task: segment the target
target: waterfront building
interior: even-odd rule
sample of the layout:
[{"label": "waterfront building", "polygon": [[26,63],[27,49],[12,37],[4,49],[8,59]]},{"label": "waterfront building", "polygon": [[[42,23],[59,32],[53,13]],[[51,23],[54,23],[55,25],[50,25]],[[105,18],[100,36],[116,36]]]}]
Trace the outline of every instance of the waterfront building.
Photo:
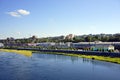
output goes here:
[{"label": "waterfront building", "polygon": [[71,47],[79,49],[90,48],[90,47],[96,45],[92,42],[80,42],[78,43],[73,43],[72,42]]},{"label": "waterfront building", "polygon": [[102,48],[100,47],[108,48],[108,50],[111,49],[115,50],[114,49],[114,48],[118,49],[116,48],[120,46],[120,42],[102,42],[98,41],[100,42],[82,42],[76,43],[72,43],[71,47],[79,49],[89,48],[90,49],[91,47],[95,47],[98,48],[96,47]]},{"label": "waterfront building", "polygon": [[91,49],[94,51],[105,51],[114,50],[114,46],[112,45],[111,45],[107,44],[109,45],[99,45],[91,46]]},{"label": "waterfront building", "polygon": [[36,46],[38,44],[34,43],[28,43],[27,46]]},{"label": "waterfront building", "polygon": [[36,46],[47,47],[55,46],[56,43],[52,42],[44,42],[42,43],[37,43]]},{"label": "waterfront building", "polygon": [[61,43],[56,43],[55,47],[56,45],[56,48],[67,48],[71,47],[71,42],[63,43],[65,42],[59,42]]},{"label": "waterfront building", "polygon": [[5,45],[2,43],[0,43],[0,47],[3,47]]}]

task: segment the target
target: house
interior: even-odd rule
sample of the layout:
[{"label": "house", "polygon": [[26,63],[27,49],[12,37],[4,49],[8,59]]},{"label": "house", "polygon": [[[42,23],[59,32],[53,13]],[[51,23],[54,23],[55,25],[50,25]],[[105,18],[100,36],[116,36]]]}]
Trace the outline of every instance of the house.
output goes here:
[{"label": "house", "polygon": [[41,43],[37,43],[37,46],[46,47],[56,46],[55,45],[55,43],[53,42],[45,42]]},{"label": "house", "polygon": [[114,46],[112,45],[102,45],[104,44],[100,45],[102,44],[98,44],[94,46],[91,46],[91,49],[94,51],[105,51],[114,50]]},{"label": "house", "polygon": [[94,45],[95,44],[93,44],[89,42],[81,42],[77,43],[73,43],[72,42],[71,47],[79,49],[89,48]]},{"label": "house", "polygon": [[59,42],[61,43],[56,43],[55,47],[56,45],[56,48],[67,48],[71,47],[71,42],[63,43],[65,42]]},{"label": "house", "polygon": [[28,43],[27,46],[36,46],[38,44],[34,43]]},{"label": "house", "polygon": [[5,45],[2,43],[0,43],[0,47],[3,47]]}]

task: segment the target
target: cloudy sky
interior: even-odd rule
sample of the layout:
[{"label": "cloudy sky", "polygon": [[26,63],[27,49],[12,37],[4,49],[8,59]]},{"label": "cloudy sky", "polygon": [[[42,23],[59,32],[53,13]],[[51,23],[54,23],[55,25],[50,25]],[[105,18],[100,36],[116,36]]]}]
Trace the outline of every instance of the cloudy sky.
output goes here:
[{"label": "cloudy sky", "polygon": [[0,39],[6,38],[7,37],[22,38],[29,37],[33,35],[35,35],[39,37],[53,36],[66,35],[70,33],[77,35],[86,34],[92,34],[107,33],[111,33],[111,34],[120,32],[120,0],[0,0]]}]

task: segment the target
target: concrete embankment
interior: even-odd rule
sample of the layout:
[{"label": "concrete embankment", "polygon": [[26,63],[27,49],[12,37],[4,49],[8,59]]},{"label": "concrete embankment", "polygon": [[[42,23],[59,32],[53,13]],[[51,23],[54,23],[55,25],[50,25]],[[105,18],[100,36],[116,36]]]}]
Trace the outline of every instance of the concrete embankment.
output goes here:
[{"label": "concrete embankment", "polygon": [[70,53],[68,54],[72,53],[70,54],[76,54],[89,55],[93,55],[100,56],[113,57],[120,57],[120,53],[110,52],[105,52],[91,51],[83,51],[69,50],[43,50],[39,49],[27,48],[18,48],[18,50],[31,50],[35,51],[48,52],[56,52],[67,53],[65,54]]}]

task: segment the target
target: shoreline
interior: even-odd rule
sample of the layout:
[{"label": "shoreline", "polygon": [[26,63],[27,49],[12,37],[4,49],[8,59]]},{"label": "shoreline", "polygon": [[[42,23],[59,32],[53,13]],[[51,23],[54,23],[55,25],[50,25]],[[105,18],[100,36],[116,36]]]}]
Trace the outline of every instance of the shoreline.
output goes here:
[{"label": "shoreline", "polygon": [[0,49],[1,52],[10,52],[20,54],[28,57],[32,56],[32,51],[24,50],[20,50],[8,49]]},{"label": "shoreline", "polygon": [[[119,58],[113,57],[115,58],[110,57],[96,56],[89,55],[75,54],[71,53],[73,54],[69,53],[65,54],[67,53],[54,52],[43,52],[46,54],[54,54],[58,55],[71,56],[75,57],[84,58],[95,60],[104,61],[105,62],[109,62],[113,63],[120,64],[120,58]],[[39,53],[42,51],[37,51]],[[36,53],[36,52],[35,51],[35,53]]]},{"label": "shoreline", "polygon": [[17,50],[13,49],[0,49],[0,51],[8,52],[12,52],[17,53],[24,55],[28,55],[27,51],[30,52],[31,52],[31,57],[32,55],[32,53],[38,52],[38,53],[42,52],[49,54],[63,55],[68,56],[72,56],[76,57],[85,58],[96,60],[108,62],[120,64],[120,58],[118,57],[110,57],[106,56],[108,57],[104,56],[91,55],[77,54],[71,53],[57,52],[50,52],[46,51],[46,53],[45,51],[41,51],[29,50],[19,50],[15,49]]},{"label": "shoreline", "polygon": [[12,49],[19,50],[26,50],[35,51],[48,52],[57,52],[64,53],[69,54],[67,53],[72,54],[77,54],[86,55],[97,56],[110,57],[116,57],[120,58],[120,53],[112,52],[107,52],[93,51],[85,51],[71,50],[51,50],[45,49],[31,48],[14,48]]}]

